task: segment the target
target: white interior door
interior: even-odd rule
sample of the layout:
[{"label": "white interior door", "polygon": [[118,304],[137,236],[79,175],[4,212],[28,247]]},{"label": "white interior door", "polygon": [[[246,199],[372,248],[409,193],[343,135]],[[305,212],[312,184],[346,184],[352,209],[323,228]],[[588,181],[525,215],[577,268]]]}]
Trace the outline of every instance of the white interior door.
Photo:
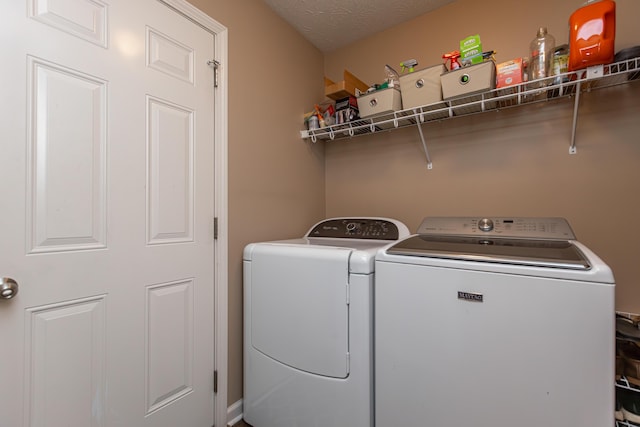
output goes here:
[{"label": "white interior door", "polygon": [[156,0],[10,0],[0,7],[0,43],[3,53],[0,152],[0,276],[16,280],[20,290],[13,299],[0,299],[0,427],[37,426],[57,427],[116,426],[209,426],[213,425],[214,315],[214,245],[212,227],[214,212],[214,74],[207,61],[213,58],[214,35]]}]

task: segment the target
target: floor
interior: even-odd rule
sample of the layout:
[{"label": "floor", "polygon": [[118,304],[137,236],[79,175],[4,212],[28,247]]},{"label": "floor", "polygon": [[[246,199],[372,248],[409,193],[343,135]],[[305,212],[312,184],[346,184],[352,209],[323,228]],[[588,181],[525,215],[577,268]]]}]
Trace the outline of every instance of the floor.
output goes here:
[{"label": "floor", "polygon": [[251,427],[250,425],[244,422],[244,420],[241,420],[241,421],[233,425],[233,427]]}]

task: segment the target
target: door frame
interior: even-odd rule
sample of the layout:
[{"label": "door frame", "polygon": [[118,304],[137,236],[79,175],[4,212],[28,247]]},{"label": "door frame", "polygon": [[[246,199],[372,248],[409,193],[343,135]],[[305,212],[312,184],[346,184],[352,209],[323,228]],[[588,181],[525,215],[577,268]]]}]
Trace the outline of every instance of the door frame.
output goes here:
[{"label": "door frame", "polygon": [[214,281],[214,344],[214,368],[217,372],[217,391],[214,395],[214,426],[227,426],[228,353],[228,195],[228,75],[226,66],[228,57],[228,29],[185,0],[157,0],[175,10],[214,35],[214,58],[209,58],[217,62],[217,76],[218,86],[214,90],[214,153],[214,183],[215,199],[214,214],[217,219],[217,239],[213,241],[215,246],[214,257],[215,274]]}]

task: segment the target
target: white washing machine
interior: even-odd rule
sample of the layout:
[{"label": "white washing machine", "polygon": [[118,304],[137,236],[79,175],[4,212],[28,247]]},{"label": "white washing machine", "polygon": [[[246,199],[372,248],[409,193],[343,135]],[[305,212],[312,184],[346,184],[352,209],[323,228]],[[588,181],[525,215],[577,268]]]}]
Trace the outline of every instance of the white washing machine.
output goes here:
[{"label": "white washing machine", "polygon": [[519,427],[551,427],[568,426],[595,427],[612,426],[614,421],[614,277],[609,267],[589,249],[577,241],[568,223],[560,218],[426,218],[415,235],[380,251],[376,259],[375,314],[375,415],[377,427],[388,427],[400,425],[450,427],[468,426],[487,427],[515,425]]},{"label": "white washing machine", "polygon": [[244,419],[255,427],[373,427],[373,339],[372,320],[374,269],[374,258],[378,249],[410,234],[407,227],[398,221],[384,218],[332,218],[316,224],[301,239],[251,244],[244,249]]}]

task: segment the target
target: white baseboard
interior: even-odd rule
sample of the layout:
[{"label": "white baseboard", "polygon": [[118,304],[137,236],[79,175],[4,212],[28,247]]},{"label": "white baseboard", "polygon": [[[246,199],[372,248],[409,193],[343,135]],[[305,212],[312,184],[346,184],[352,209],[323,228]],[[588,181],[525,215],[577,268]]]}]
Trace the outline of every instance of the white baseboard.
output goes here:
[{"label": "white baseboard", "polygon": [[237,423],[241,421],[243,417],[243,400],[241,399],[230,405],[227,409],[227,426],[233,426]]}]

